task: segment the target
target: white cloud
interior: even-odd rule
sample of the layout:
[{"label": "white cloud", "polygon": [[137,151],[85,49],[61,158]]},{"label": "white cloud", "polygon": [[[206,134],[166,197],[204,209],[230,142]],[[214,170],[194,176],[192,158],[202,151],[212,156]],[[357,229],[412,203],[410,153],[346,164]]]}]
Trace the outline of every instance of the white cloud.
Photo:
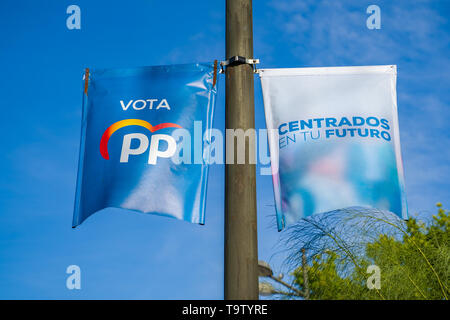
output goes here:
[{"label": "white cloud", "polygon": [[277,28],[284,40],[289,42],[293,55],[299,57],[308,65],[336,65],[352,63],[358,64],[382,62],[388,60],[395,61],[406,58],[412,59],[427,53],[432,53],[447,46],[449,42],[449,37],[445,27],[446,19],[437,11],[430,8],[428,3],[420,3],[412,6],[407,2],[394,2],[381,6],[382,26],[381,30],[368,30],[365,23],[368,16],[364,3],[353,1],[349,2],[322,0],[324,1],[305,1],[297,2],[276,0],[270,4],[271,12],[276,22]]}]

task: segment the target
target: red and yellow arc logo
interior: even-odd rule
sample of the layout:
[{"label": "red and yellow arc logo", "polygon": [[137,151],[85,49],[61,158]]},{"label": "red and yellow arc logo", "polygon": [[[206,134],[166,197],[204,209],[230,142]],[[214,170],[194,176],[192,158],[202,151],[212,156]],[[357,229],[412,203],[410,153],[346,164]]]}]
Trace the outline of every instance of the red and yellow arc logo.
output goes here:
[{"label": "red and yellow arc logo", "polygon": [[103,134],[100,143],[100,153],[104,159],[109,160],[108,147],[108,143],[109,139],[114,132],[126,126],[135,125],[143,127],[147,129],[151,132],[154,132],[161,129],[168,128],[183,128],[177,124],[171,123],[163,123],[153,126],[148,122],[143,120],[137,119],[126,119],[117,122],[108,127]]}]

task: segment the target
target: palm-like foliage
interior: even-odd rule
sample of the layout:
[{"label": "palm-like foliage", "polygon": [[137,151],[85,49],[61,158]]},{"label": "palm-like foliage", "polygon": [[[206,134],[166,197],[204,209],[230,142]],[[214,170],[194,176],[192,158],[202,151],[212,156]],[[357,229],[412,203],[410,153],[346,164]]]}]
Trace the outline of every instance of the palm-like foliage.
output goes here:
[{"label": "palm-like foliage", "polygon": [[[448,299],[450,295],[449,287],[450,273],[449,261],[450,253],[450,211],[445,210],[438,203],[438,212],[428,223],[412,218],[407,221],[402,220],[390,213],[372,209],[354,208],[316,215],[303,220],[289,229],[282,244],[288,247],[290,254],[287,262],[293,269],[293,284],[303,292],[304,276],[301,261],[301,253],[304,248],[308,254],[307,272],[311,299]],[[367,284],[368,275],[367,270],[368,265],[377,265],[381,271],[381,289],[368,289]]]}]

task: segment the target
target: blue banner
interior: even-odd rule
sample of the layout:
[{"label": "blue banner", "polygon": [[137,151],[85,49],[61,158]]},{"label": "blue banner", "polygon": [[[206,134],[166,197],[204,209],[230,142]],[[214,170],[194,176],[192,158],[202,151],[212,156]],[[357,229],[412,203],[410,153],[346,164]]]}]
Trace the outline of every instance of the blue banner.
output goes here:
[{"label": "blue banner", "polygon": [[202,157],[192,162],[185,155],[198,154],[197,149],[203,150],[201,145],[187,141],[197,131],[211,130],[217,89],[216,82],[217,63],[142,67],[125,69],[92,70],[85,73],[85,90],[84,88],[81,142],[73,226],[77,226],[94,213],[108,207],[122,208],[140,212],[166,216],[201,224],[205,222],[205,207],[208,166]]}]

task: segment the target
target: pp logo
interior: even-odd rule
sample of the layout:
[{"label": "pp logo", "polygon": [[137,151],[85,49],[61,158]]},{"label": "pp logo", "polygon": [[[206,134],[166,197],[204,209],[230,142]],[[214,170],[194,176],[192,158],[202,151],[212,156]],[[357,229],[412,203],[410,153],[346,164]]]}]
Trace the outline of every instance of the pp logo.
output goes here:
[{"label": "pp logo", "polygon": [[[131,134],[124,135],[122,145],[120,159],[120,163],[128,163],[130,155],[136,155],[143,154],[149,147],[149,153],[148,164],[156,165],[158,157],[161,158],[169,158],[175,154],[177,147],[175,139],[172,136],[164,134],[152,134],[150,142],[146,135],[139,133],[133,133]],[[100,153],[104,159],[109,160],[108,145],[109,139],[113,133],[121,128],[132,125],[140,126],[146,128],[152,133],[165,128],[183,128],[175,123],[163,123],[153,126],[148,122],[140,119],[126,119],[115,123],[106,129],[101,139],[100,146]],[[160,150],[160,142],[164,140],[167,144],[166,150]],[[139,140],[139,145],[135,148],[131,148],[132,140]]]}]

